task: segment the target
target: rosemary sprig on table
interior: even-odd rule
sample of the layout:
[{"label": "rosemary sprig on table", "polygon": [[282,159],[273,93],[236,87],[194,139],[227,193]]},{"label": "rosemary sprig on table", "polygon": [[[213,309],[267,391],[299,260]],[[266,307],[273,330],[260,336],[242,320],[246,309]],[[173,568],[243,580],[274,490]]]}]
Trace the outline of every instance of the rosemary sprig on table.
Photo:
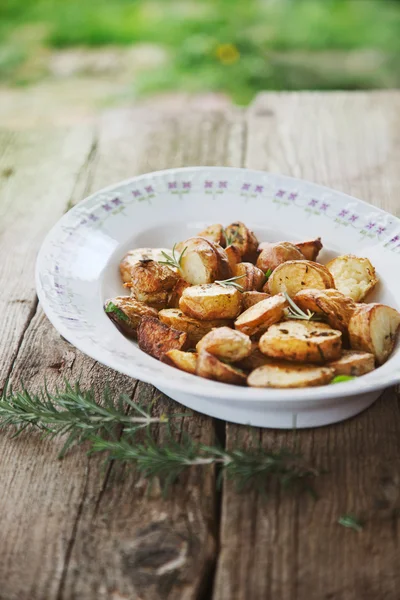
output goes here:
[{"label": "rosemary sprig on table", "polygon": [[224,287],[233,287],[239,290],[239,291],[243,291],[243,286],[235,282],[237,280],[242,278],[246,276],[244,275],[240,275],[224,280],[216,280],[215,283],[220,285]]},{"label": "rosemary sprig on table", "polygon": [[[271,482],[275,481],[283,487],[295,487],[312,492],[310,481],[319,473],[306,464],[300,455],[287,449],[270,450],[259,447],[247,450],[237,449],[228,451],[216,446],[206,446],[198,443],[188,436],[180,436],[184,439],[180,443],[174,439],[170,421],[183,415],[152,417],[149,409],[133,401],[125,394],[121,394],[114,400],[109,390],[104,391],[101,404],[96,398],[93,390],[82,390],[78,384],[72,385],[67,382],[63,390],[50,393],[47,388],[32,395],[26,388],[20,392],[4,390],[0,403],[0,428],[10,427],[15,429],[14,437],[28,428],[40,430],[45,437],[55,438],[63,435],[67,437],[60,456],[64,456],[71,446],[89,442],[90,448],[89,453],[107,452],[109,460],[133,463],[145,479],[160,478],[165,489],[179,477],[183,471],[191,467],[208,467],[213,464],[219,468],[219,483],[223,473],[237,485],[238,489],[251,488],[265,491]],[[159,445],[152,433],[152,427],[157,424],[168,428],[165,444]]]},{"label": "rosemary sprig on table", "polygon": [[172,256],[168,255],[166,252],[162,251],[161,250],[161,254],[164,256],[165,260],[159,260],[158,262],[177,269],[179,272],[181,268],[181,262],[185,252],[186,252],[187,248],[186,246],[178,257],[176,254],[176,248],[177,244],[175,243],[172,250]]},{"label": "rosemary sprig on table", "polygon": [[296,304],[286,292],[284,292],[284,295],[289,304],[289,308],[287,310],[287,318],[291,319],[306,320],[308,321],[313,320],[318,321],[322,320],[320,316],[313,312],[309,310],[305,312]]}]

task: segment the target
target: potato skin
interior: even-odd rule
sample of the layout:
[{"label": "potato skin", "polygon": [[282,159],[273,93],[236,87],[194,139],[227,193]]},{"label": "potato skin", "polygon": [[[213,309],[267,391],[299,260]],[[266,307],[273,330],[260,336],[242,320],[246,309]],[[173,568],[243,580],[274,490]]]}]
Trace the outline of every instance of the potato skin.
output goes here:
[{"label": "potato skin", "polygon": [[208,333],[213,329],[217,327],[230,326],[233,322],[230,320],[217,319],[207,321],[203,320],[199,320],[184,314],[180,309],[163,309],[158,314],[159,319],[164,323],[180,331],[186,332],[188,336],[188,342],[191,347],[195,347],[198,342]]},{"label": "potato skin", "polygon": [[219,359],[208,352],[204,350],[198,354],[196,370],[196,374],[201,377],[225,383],[236,385],[246,385],[246,375],[240,370],[219,360]]},{"label": "potato skin", "polygon": [[250,372],[263,365],[270,362],[270,359],[260,351],[258,341],[252,341],[251,346],[251,352],[249,356],[245,358],[238,362],[237,366],[246,371]]},{"label": "potato skin", "polygon": [[317,322],[291,320],[272,325],[263,335],[260,339],[259,344],[260,349],[267,357],[297,362],[322,364],[326,362],[338,359],[341,355],[341,341],[342,335],[340,331],[331,329],[328,325]]},{"label": "potato skin", "polygon": [[242,299],[243,311],[247,310],[247,309],[256,304],[270,297],[270,294],[262,292],[256,291],[246,291],[242,293]]},{"label": "potato skin", "polygon": [[252,344],[250,338],[244,334],[228,327],[221,327],[214,329],[203,337],[198,343],[196,348],[199,353],[204,350],[220,359],[226,360],[230,362],[236,362],[241,360],[250,355],[252,348]]},{"label": "potato skin", "polygon": [[261,270],[251,263],[243,262],[237,264],[234,270],[234,276],[241,278],[236,280],[236,281],[242,288],[243,291],[250,291],[254,290],[257,291],[261,290],[265,281],[265,275]]},{"label": "potato skin", "polygon": [[378,281],[374,267],[368,259],[349,254],[337,257],[329,262],[326,266],[331,273],[334,279],[335,287],[345,295],[352,298],[356,302],[360,302],[365,299],[369,292],[374,288]]},{"label": "potato skin", "polygon": [[162,252],[170,254],[171,250],[163,248],[137,248],[129,251],[122,259],[120,265],[120,272],[123,283],[130,283],[132,276],[131,272],[133,267],[141,260],[154,260],[156,261],[164,259]]},{"label": "potato skin", "polygon": [[243,222],[237,221],[228,226],[225,231],[226,237],[227,240],[232,239],[231,243],[239,249],[243,262],[248,262],[255,263],[257,259],[259,243],[254,233],[250,230],[247,227]]},{"label": "potato skin", "polygon": [[169,365],[191,374],[196,374],[197,357],[197,353],[191,352],[186,352],[179,350],[174,349],[168,351],[161,357],[161,361]]},{"label": "potato skin", "polygon": [[225,248],[225,252],[227,256],[232,272],[233,274],[235,271],[236,265],[241,262],[242,258],[239,248],[233,245],[230,245]]},{"label": "potato skin", "polygon": [[155,261],[149,259],[138,262],[131,268],[131,282],[127,286],[131,291],[131,295],[139,301],[147,304],[156,308],[162,308],[167,305],[169,295],[179,278],[177,273],[167,266]]},{"label": "potato skin", "polygon": [[262,301],[249,308],[240,315],[235,322],[234,328],[250,336],[259,335],[268,329],[273,324],[282,320],[284,316],[284,310],[288,305],[287,301],[281,293]]},{"label": "potato skin", "polygon": [[[105,302],[104,308],[107,315],[117,326],[124,334],[136,340],[137,334],[137,329],[143,316],[152,316],[158,319],[158,314],[155,309],[145,305],[128,296],[118,296]],[[112,305],[117,309],[115,311]],[[119,312],[122,311],[123,315]]]},{"label": "potato skin", "polygon": [[143,317],[137,330],[139,348],[156,359],[161,359],[164,354],[170,350],[174,349],[179,350],[183,350],[187,348],[187,334],[172,328],[163,323],[156,318],[151,317]]},{"label": "potato skin", "polygon": [[176,283],[174,287],[170,293],[168,297],[168,308],[179,308],[179,302],[181,297],[184,290],[191,285],[183,279],[179,278]]},{"label": "potato skin", "polygon": [[209,284],[205,285],[192,286],[184,290],[180,301],[179,306],[183,313],[196,319],[208,321],[216,319],[235,319],[240,312],[242,304],[241,293],[236,289],[231,286],[225,287],[218,284]]},{"label": "potato skin", "polygon": [[260,244],[259,248],[261,252],[257,260],[256,266],[264,272],[269,270],[273,271],[281,264],[290,260],[303,260],[304,256],[300,250],[296,246],[289,242],[279,242],[277,243],[264,243]]},{"label": "potato skin", "polygon": [[315,239],[302,242],[295,242],[294,245],[299,249],[306,259],[312,261],[316,261],[320,251],[323,247],[320,237]]},{"label": "potato skin", "polygon": [[268,283],[268,288],[271,294],[276,294],[280,292],[285,292],[292,297],[301,290],[311,288],[320,289],[335,288],[333,278],[330,273],[324,266],[314,262],[305,260],[299,260],[297,261],[288,261],[278,266],[273,272],[269,278]]},{"label": "potato skin", "polygon": [[226,243],[225,232],[223,226],[220,224],[213,224],[208,227],[197,234],[197,237],[202,237],[207,239],[215,243],[220,245],[221,247],[225,247]]},{"label": "potato skin", "polygon": [[296,364],[284,361],[269,361],[268,363],[259,367],[250,373],[247,380],[249,386],[263,388],[297,388],[324,385],[328,384],[332,379],[334,375],[334,370],[327,366],[322,367],[314,365],[304,365]]},{"label": "potato skin", "polygon": [[189,238],[182,246],[186,249],[181,260],[181,272],[183,279],[193,285],[199,285],[208,283],[212,283],[216,280],[224,280],[232,277],[232,271],[226,254],[223,248],[208,239],[200,237]]},{"label": "potato skin", "polygon": [[348,329],[349,333],[350,345],[353,350],[361,350],[374,354],[376,361],[379,365],[383,364],[388,359],[394,348],[400,325],[400,314],[396,309],[377,303],[365,304],[357,306],[350,320]]},{"label": "potato skin", "polygon": [[350,350],[343,350],[342,355],[338,360],[330,362],[326,365],[334,369],[335,375],[361,376],[375,369],[375,358],[372,353]]},{"label": "potato skin", "polygon": [[357,306],[352,299],[345,296],[337,290],[331,289],[323,290],[309,289],[298,292],[293,299],[296,304],[305,312],[309,310],[313,312],[325,315],[327,317],[329,325],[334,329],[338,329],[343,333],[347,333],[349,322]]}]

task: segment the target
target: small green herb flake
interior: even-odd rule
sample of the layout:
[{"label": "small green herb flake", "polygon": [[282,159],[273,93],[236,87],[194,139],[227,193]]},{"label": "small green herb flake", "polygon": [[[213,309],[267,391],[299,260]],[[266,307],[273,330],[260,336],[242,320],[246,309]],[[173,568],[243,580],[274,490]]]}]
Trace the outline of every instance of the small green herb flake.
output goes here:
[{"label": "small green herb flake", "polygon": [[345,382],[356,379],[356,377],[354,376],[342,375],[338,375],[333,378],[330,383],[333,384]]},{"label": "small green herb flake", "polygon": [[127,322],[130,320],[129,319],[125,313],[118,307],[112,302],[109,302],[105,308],[105,312],[108,313],[114,313],[117,317],[123,321]]},{"label": "small green herb flake", "polygon": [[266,281],[268,281],[272,273],[272,271],[270,268],[266,271],[265,275]]},{"label": "small green herb flake", "polygon": [[357,518],[352,515],[344,515],[339,518],[338,523],[344,527],[352,529],[358,532],[361,532],[363,528],[362,524]]}]

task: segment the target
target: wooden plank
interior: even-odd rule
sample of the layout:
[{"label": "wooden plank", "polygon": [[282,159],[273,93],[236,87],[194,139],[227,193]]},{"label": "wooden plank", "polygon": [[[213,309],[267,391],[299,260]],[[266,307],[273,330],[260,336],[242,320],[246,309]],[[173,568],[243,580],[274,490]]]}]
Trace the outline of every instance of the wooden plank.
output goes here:
[{"label": "wooden plank", "polygon": [[[311,463],[328,472],[316,482],[320,500],[275,493],[266,501],[253,494],[238,495],[230,483],[224,484],[219,558],[213,600],[265,599],[296,600],[374,600],[378,598],[397,600],[400,581],[398,563],[400,436],[400,413],[396,394],[390,389],[375,405],[358,417],[334,426],[296,432],[300,450]],[[398,142],[400,93],[379,92],[375,93],[338,93],[262,94],[249,112],[246,166],[284,173],[336,187],[398,214],[400,146]],[[267,431],[258,432],[265,447],[291,446],[294,442],[293,432]],[[229,424],[226,429],[227,448],[251,444],[247,428]],[[352,512],[366,521],[361,534],[337,524],[340,516]]]},{"label": "wooden plank", "polygon": [[[0,467],[0,486],[4,494],[0,522],[0,546],[7,559],[0,564],[0,600],[92,598],[152,598],[199,598],[215,558],[215,540],[216,516],[213,472],[193,470],[175,486],[170,497],[164,500],[156,489],[146,498],[146,487],[131,470],[113,469],[102,473],[98,459],[87,460],[82,451],[76,450],[61,463],[55,458],[60,444],[40,441],[37,436],[28,433],[13,441],[3,431],[0,435],[0,451],[3,457]],[[99,126],[81,169],[74,172],[74,189],[69,199],[71,205],[83,195],[111,182],[144,171],[191,163],[224,164],[241,164],[244,135],[242,119],[240,113],[203,115],[183,114],[149,114],[133,111],[106,114]],[[76,379],[80,374],[82,385],[94,384],[100,390],[108,380],[114,391],[125,391],[133,396],[152,400],[154,388],[118,375],[86,358],[60,338],[39,309],[35,314],[13,354],[5,357],[6,373],[12,368],[12,382],[17,384],[22,377],[32,390],[41,387],[45,376],[50,387],[62,383],[62,378]],[[205,443],[211,443],[215,434],[212,420],[195,415],[183,420],[181,430],[192,434]],[[182,410],[175,404],[163,398],[156,404],[155,411]],[[14,217],[24,209],[22,199],[15,209]],[[38,242],[44,233],[32,230],[32,236]],[[27,224],[18,231],[22,238],[29,230]],[[33,169],[35,161],[32,147],[32,159],[27,168]],[[26,273],[27,280],[32,287],[32,273]],[[61,211],[61,203],[56,195],[57,210]]]}]

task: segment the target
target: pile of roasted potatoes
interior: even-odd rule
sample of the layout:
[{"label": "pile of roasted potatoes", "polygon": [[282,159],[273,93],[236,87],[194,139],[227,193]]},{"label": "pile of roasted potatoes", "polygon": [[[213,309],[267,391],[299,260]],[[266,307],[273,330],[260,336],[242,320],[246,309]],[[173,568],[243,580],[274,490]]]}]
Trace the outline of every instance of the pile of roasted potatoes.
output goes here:
[{"label": "pile of roasted potatoes", "polygon": [[120,272],[124,285],[130,292],[130,296],[119,296],[106,302],[104,310],[124,334],[137,340],[140,348],[151,356],[186,372],[224,383],[257,387],[289,388],[324,385],[336,380],[366,374],[385,362],[393,350],[400,323],[400,313],[395,309],[379,303],[365,303],[366,297],[378,282],[374,268],[368,259],[350,255],[340,256],[323,265],[316,261],[322,247],[321,238],[303,242],[260,243],[243,222],[234,222],[225,229],[219,224],[212,225],[186,241],[177,243],[172,250],[160,248],[145,248],[130,250],[120,263]]}]

